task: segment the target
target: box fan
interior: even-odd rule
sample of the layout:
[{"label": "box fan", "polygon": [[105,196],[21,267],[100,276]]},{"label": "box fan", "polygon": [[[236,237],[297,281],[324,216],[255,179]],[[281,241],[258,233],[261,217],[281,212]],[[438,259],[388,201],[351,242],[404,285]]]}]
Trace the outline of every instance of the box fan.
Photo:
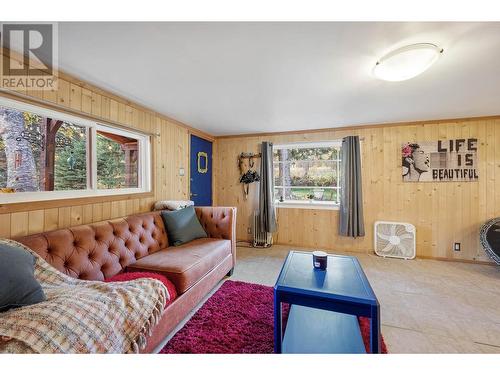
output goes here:
[{"label": "box fan", "polygon": [[414,225],[408,223],[381,221],[376,221],[374,227],[374,248],[377,255],[384,257],[390,257],[407,259],[411,259],[415,258],[416,252],[416,230]]}]

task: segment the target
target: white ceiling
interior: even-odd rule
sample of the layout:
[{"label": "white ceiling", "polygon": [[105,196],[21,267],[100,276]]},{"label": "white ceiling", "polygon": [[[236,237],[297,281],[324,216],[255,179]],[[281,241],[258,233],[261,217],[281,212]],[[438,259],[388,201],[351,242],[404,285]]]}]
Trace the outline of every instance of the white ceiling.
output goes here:
[{"label": "white ceiling", "polygon": [[[59,68],[68,73],[214,135],[298,130],[377,123],[476,116],[500,114],[500,23],[331,23],[59,23]],[[424,74],[406,82],[383,82],[372,77],[371,70],[377,59],[395,47],[418,42],[434,43],[444,48],[444,55]]]}]

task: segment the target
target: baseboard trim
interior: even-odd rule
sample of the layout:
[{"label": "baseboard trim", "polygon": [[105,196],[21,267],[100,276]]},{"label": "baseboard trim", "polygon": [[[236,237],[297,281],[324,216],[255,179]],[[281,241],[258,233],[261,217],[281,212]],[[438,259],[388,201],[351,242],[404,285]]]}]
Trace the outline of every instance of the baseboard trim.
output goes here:
[{"label": "baseboard trim", "polygon": [[[438,257],[419,255],[415,256],[418,259],[436,260],[440,261],[455,262],[473,264],[487,265],[496,266],[496,264],[492,261],[487,261],[471,259],[462,259],[454,258]],[[274,245],[277,245],[293,247],[298,247],[306,249],[314,249],[309,246],[305,246],[292,244],[288,243],[274,243]],[[341,251],[343,252],[357,253],[364,254],[369,254],[376,255],[373,250],[355,250],[345,251]],[[245,239],[241,239],[236,242],[243,242],[251,244],[251,241]],[[324,250],[331,251],[336,251],[333,249],[324,248]]]},{"label": "baseboard trim", "polygon": [[487,265],[496,266],[496,263],[495,263],[491,261],[486,261],[470,259],[465,259],[449,258],[443,257],[423,256],[418,256],[417,254],[417,259],[422,259],[435,260],[453,262],[476,264]]}]

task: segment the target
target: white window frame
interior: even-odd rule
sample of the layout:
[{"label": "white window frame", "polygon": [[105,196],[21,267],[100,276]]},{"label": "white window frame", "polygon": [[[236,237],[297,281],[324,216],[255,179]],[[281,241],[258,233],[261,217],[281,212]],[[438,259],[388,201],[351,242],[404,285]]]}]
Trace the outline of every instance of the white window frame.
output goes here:
[{"label": "white window frame", "polygon": [[[88,133],[90,136],[87,140],[87,189],[81,190],[53,191],[22,192],[10,193],[0,193],[0,204],[46,201],[63,199],[95,197],[145,193],[151,192],[151,136],[143,133],[132,130],[127,130],[110,125],[38,106],[22,102],[0,97],[0,106],[16,109],[20,111],[29,112],[42,116],[64,121],[72,123],[79,126],[88,128]],[[96,147],[97,135],[98,130],[131,138],[137,139],[139,152],[138,155],[138,188],[102,189],[97,189],[97,151]],[[88,152],[90,147],[93,152]]]},{"label": "white window frame", "polygon": [[[339,210],[340,206],[339,203],[315,201],[287,201],[281,202],[277,198],[274,205],[278,208],[293,208],[314,209],[335,210]],[[277,144],[273,145],[273,152],[276,150],[285,149],[314,148],[335,147],[340,150],[342,145],[342,140],[332,140],[330,141],[314,141]],[[339,157],[337,163],[337,170],[339,174],[341,166]],[[340,186],[335,188],[340,194]],[[274,185],[273,187],[273,195],[274,193]]]}]

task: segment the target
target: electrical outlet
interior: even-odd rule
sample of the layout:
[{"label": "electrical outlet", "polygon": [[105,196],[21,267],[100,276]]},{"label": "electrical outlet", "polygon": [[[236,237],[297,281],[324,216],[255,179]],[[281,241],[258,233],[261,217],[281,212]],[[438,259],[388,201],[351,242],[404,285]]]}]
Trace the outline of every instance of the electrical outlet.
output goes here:
[{"label": "electrical outlet", "polygon": [[461,243],[456,242],[455,244],[454,242],[454,251],[460,251],[461,249]]},{"label": "electrical outlet", "polygon": [[252,234],[252,230],[249,226],[249,228],[247,228],[247,234]]}]

